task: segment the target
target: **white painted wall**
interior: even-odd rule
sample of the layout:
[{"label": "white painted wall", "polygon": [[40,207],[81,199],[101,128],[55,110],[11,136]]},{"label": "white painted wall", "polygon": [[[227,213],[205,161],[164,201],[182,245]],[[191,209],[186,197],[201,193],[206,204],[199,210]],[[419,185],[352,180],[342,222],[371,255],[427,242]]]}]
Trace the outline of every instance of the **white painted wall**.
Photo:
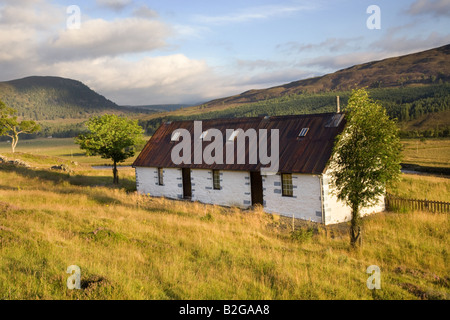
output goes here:
[{"label": "white painted wall", "polygon": [[250,173],[243,171],[230,171],[220,170],[220,180],[221,190],[217,190],[213,189],[213,185],[212,170],[200,169],[193,169],[191,172],[192,198],[193,201],[199,201],[203,203],[207,203],[228,206],[235,206],[245,208],[251,206]]},{"label": "white painted wall", "polygon": [[[330,185],[330,174],[329,169],[323,176],[323,199],[324,205],[325,225],[334,224],[349,221],[351,220],[351,208],[343,203],[342,201],[338,200],[336,196],[332,193],[332,189]],[[361,211],[361,216],[365,216],[371,214],[381,212],[385,210],[385,203],[384,196],[380,196],[376,204],[370,207],[363,208]]]},{"label": "white painted wall", "polygon": [[314,221],[315,222],[322,222],[322,204],[320,196],[321,190],[320,181],[320,177],[315,175],[301,174],[292,174],[293,193],[293,197],[282,196],[281,175],[277,174],[278,175],[269,175],[263,176],[264,211],[270,213],[274,213],[291,217],[294,213],[295,218]]},{"label": "white painted wall", "polygon": [[177,168],[163,168],[163,184],[161,187],[158,183],[158,169],[155,167],[135,167],[136,175],[137,191],[143,194],[160,197],[161,196],[174,199],[180,199],[183,197],[182,176],[182,170]]},{"label": "white painted wall", "polygon": [[[321,176],[304,174],[292,174],[293,190],[293,197],[282,196],[281,175],[267,175],[262,177],[263,185],[264,212],[292,217],[293,213],[296,218],[322,223],[322,205],[324,210],[325,225],[351,221],[351,209],[333,195],[330,189],[330,174],[327,172]],[[200,169],[192,169],[191,173],[192,201],[198,201],[205,203],[246,208],[251,206],[250,172],[241,171],[220,171],[221,179],[221,190],[213,190],[212,170]],[[136,167],[137,190],[141,193],[153,196],[162,196],[174,199],[183,199],[182,170],[175,168],[163,168],[164,186],[159,186],[158,181],[158,172],[156,167]],[[363,216],[385,210],[384,197],[380,197],[377,204],[369,208],[365,208],[360,212]],[[323,185],[323,191],[321,200],[321,189]]]}]

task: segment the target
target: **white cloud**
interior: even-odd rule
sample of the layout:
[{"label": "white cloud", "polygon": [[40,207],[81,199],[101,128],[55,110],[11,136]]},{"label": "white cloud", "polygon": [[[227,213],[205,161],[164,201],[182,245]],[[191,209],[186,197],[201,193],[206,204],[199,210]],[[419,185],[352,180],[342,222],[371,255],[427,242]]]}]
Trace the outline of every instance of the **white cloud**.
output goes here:
[{"label": "white cloud", "polygon": [[388,52],[393,53],[406,54],[418,51],[420,51],[444,45],[450,43],[450,34],[443,35],[437,32],[432,32],[425,36],[421,37],[416,36],[414,37],[397,35],[393,32],[388,32],[385,37],[373,43],[371,47],[377,48],[378,51]]},{"label": "white cloud", "polygon": [[378,60],[393,56],[385,52],[353,52],[344,54],[331,56],[329,55],[325,55],[306,60],[299,65],[304,67],[307,66],[311,67],[312,66],[318,67],[324,71],[329,72],[334,71],[352,66],[358,64],[369,62],[374,60]]},{"label": "white cloud", "polygon": [[30,52],[34,51],[34,46],[33,41],[36,36],[36,32],[32,29],[26,29],[12,26],[10,27],[0,29],[0,63],[7,63],[12,61],[16,61],[22,59],[28,59]]},{"label": "white cloud", "polygon": [[67,29],[59,32],[57,36],[48,43],[48,53],[50,57],[69,59],[91,57],[112,56],[129,53],[145,52],[157,49],[166,46],[166,39],[172,32],[168,26],[161,22],[157,21],[138,18],[126,18],[113,21],[108,21],[101,19],[94,19],[82,22],[80,29]]},{"label": "white cloud", "polygon": [[431,15],[435,17],[444,16],[450,16],[450,1],[446,0],[416,0],[409,8],[406,12],[412,15]]},{"label": "white cloud", "polygon": [[103,57],[95,59],[87,59],[76,61],[65,61],[42,67],[40,72],[45,73],[48,68],[58,76],[74,78],[83,81],[92,88],[99,91],[113,101],[124,104],[134,104],[167,103],[173,101],[181,101],[185,98],[200,95],[209,80],[213,77],[212,72],[205,62],[200,60],[192,60],[181,54],[153,57],[146,57],[136,61],[131,61],[118,57]]},{"label": "white cloud", "polygon": [[267,60],[261,59],[254,60],[236,59],[236,64],[239,69],[246,69],[251,71],[259,69],[268,70],[277,68],[281,67],[282,63],[278,61]]},{"label": "white cloud", "polygon": [[289,14],[300,11],[307,10],[312,8],[312,6],[305,6],[301,5],[293,6],[268,5],[266,6],[261,6],[257,7],[249,8],[225,15],[213,16],[199,15],[195,16],[196,22],[204,24],[220,25],[225,24],[242,22],[246,22],[259,19],[265,19],[270,18],[276,16],[280,16]]},{"label": "white cloud", "polygon": [[380,39],[369,44],[367,47],[374,49],[371,51],[353,51],[337,55],[333,54],[327,55],[323,55],[309,59],[306,59],[296,66],[301,67],[312,66],[321,68],[325,72],[335,71],[341,69],[349,67],[354,65],[387,58],[404,55],[429,49],[450,43],[450,35],[442,35],[436,32],[432,32],[425,36],[410,37],[406,35],[398,34],[403,29],[393,28]]},{"label": "white cloud", "polygon": [[104,7],[117,11],[123,10],[125,7],[129,6],[132,2],[132,0],[96,0],[96,3],[100,6]]},{"label": "white cloud", "polygon": [[141,5],[141,6],[134,9],[133,12],[133,16],[141,18],[154,18],[158,17],[158,13],[155,10],[151,9],[146,5]]},{"label": "white cloud", "polygon": [[351,50],[355,51],[360,49],[360,42],[362,39],[362,37],[354,37],[352,38],[329,38],[319,43],[310,43],[290,42],[283,44],[278,45],[276,49],[280,49],[289,54],[293,53],[295,54],[304,52],[315,51],[321,51],[319,52],[327,51],[332,52],[347,51]]},{"label": "white cloud", "polygon": [[10,1],[9,5],[0,6],[0,20],[1,28],[4,29],[13,26],[17,27],[18,26],[29,28],[33,28],[37,30],[47,30],[52,28],[56,25],[63,22],[66,18],[65,7],[50,4],[40,0],[28,0],[26,1]]}]

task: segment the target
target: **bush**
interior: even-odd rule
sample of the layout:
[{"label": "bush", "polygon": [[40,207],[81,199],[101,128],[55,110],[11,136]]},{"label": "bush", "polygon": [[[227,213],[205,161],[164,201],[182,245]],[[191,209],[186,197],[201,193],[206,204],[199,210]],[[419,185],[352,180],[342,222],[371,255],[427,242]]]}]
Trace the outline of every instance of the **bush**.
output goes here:
[{"label": "bush", "polygon": [[308,228],[303,228],[295,230],[291,232],[291,239],[295,241],[302,242],[300,243],[306,242],[311,240],[316,231],[314,227],[306,227]]}]

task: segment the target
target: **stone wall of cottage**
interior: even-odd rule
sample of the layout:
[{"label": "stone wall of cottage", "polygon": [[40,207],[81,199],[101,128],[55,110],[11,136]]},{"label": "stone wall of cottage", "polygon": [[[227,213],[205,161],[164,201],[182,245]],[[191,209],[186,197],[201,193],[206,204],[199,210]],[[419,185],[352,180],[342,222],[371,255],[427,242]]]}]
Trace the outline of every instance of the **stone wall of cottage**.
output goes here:
[{"label": "stone wall of cottage", "polygon": [[274,213],[286,216],[307,220],[318,222],[322,222],[322,210],[320,177],[315,175],[299,174],[292,174],[293,196],[282,196],[281,174],[263,176],[264,211],[270,213]]},{"label": "stone wall of cottage", "polygon": [[192,198],[193,201],[199,201],[203,203],[215,204],[227,206],[235,206],[245,208],[251,206],[250,174],[244,171],[232,171],[220,170],[220,190],[213,189],[213,175],[212,170],[202,169],[193,169],[191,172]]},{"label": "stone wall of cottage", "polygon": [[[323,223],[322,215],[325,219],[325,225],[351,221],[351,209],[333,195],[330,185],[330,174],[328,170],[324,175],[292,174],[293,197],[282,196],[281,174],[262,176],[263,186],[264,212],[272,213],[316,222]],[[192,201],[199,201],[204,203],[247,208],[251,206],[250,172],[220,170],[220,190],[214,190],[213,185],[213,175],[212,170],[202,169],[191,169],[191,175]],[[183,191],[182,170],[177,168],[163,168],[163,185],[159,185],[158,178],[158,169],[154,167],[136,167],[136,174],[137,189],[139,193],[158,197],[162,196],[173,199],[183,199]],[[363,216],[383,211],[385,207],[384,197],[380,197],[378,202],[373,206],[362,209],[361,214]]]},{"label": "stone wall of cottage", "polygon": [[162,196],[174,199],[183,199],[182,170],[177,168],[163,168],[163,185],[159,185],[158,176],[158,168],[154,167],[135,167],[136,177],[137,191],[143,194],[160,197]]}]

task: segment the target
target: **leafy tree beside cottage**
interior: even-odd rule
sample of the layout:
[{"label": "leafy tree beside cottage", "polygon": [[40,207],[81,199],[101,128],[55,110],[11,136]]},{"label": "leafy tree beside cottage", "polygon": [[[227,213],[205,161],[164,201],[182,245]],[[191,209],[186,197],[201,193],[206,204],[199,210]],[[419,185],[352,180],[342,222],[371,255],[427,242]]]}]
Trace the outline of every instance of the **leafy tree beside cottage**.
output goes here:
[{"label": "leafy tree beside cottage", "polygon": [[381,105],[369,98],[367,91],[362,89],[352,91],[346,111],[347,115],[347,124],[344,130],[337,138],[333,153],[333,168],[331,176],[332,183],[335,187],[336,196],[351,208],[352,214],[350,235],[352,245],[355,246],[360,237],[360,212],[361,208],[369,206],[377,201],[385,192],[387,185],[396,181],[400,177],[401,145],[395,120],[390,119],[385,110]]}]

